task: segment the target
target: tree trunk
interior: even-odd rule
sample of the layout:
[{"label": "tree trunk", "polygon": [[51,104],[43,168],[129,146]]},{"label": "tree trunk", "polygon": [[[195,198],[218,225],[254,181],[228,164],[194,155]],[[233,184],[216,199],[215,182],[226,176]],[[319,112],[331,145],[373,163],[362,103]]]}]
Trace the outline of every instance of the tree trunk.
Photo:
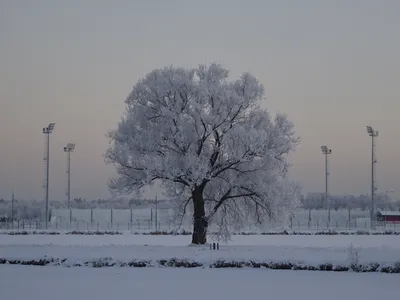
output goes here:
[{"label": "tree trunk", "polygon": [[193,225],[192,244],[202,245],[206,243],[206,238],[208,223],[205,217],[205,205],[203,197],[203,188],[196,188],[192,193],[194,208],[193,221]]}]

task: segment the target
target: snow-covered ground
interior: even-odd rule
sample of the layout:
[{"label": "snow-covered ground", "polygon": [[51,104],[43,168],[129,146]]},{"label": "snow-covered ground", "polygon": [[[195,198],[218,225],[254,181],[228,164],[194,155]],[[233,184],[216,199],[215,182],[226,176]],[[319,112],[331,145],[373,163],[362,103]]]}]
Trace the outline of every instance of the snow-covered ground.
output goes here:
[{"label": "snow-covered ground", "polygon": [[[69,246],[78,245],[82,246],[127,245],[134,245],[141,246],[145,245],[166,246],[187,246],[191,240],[191,235],[134,235],[127,232],[121,235],[67,235],[63,234],[57,235],[0,235],[0,245],[52,245]],[[356,247],[360,247],[364,248],[373,247],[377,247],[400,248],[400,236],[390,235],[286,235],[234,235],[226,244],[232,246],[289,246],[312,247],[348,247],[351,243]],[[207,237],[210,242],[216,241],[211,237]]]},{"label": "snow-covered ground", "polygon": [[116,261],[147,260],[155,262],[161,259],[169,259],[174,258],[194,260],[207,266],[219,259],[229,260],[280,261],[286,261],[311,265],[326,263],[342,265],[349,265],[349,246],[353,245],[354,251],[358,252],[360,263],[378,263],[383,266],[390,265],[400,261],[400,236],[394,236],[256,236],[233,236],[231,241],[227,243],[221,243],[220,251],[212,251],[207,247],[188,247],[190,236],[148,236],[125,234],[110,236],[40,235],[12,236],[0,235],[0,258],[13,259],[37,259],[45,257],[52,258],[67,259],[66,264],[73,266],[74,262],[108,257]]},{"label": "snow-covered ground", "polygon": [[[75,235],[0,235],[0,258],[23,260],[46,258],[67,259],[58,266],[39,267],[4,264],[0,264],[0,298],[11,300],[16,299],[47,300],[94,299],[98,300],[107,299],[172,299],[176,300],[187,299],[261,299],[265,298],[282,299],[325,299],[361,299],[365,300],[383,298],[395,299],[398,295],[399,274],[340,272],[280,271],[263,268],[258,269],[248,268],[211,269],[207,267],[219,259],[230,261],[291,262],[314,266],[325,263],[341,265],[349,265],[349,244],[359,253],[359,263],[363,264],[371,262],[389,266],[400,260],[400,236],[235,236],[227,243],[221,243],[220,251],[212,251],[205,247],[188,247],[191,236],[150,236],[126,234],[122,235],[83,236]],[[205,266],[192,269],[182,268],[165,268],[156,263],[159,259],[185,259],[198,262]],[[110,268],[66,267],[102,258],[110,258],[117,266]],[[122,267],[121,262],[149,260],[155,268]]]},{"label": "snow-covered ground", "polygon": [[306,299],[311,300],[322,299],[326,300],[347,299],[396,299],[398,295],[398,289],[399,277],[385,274],[368,273],[364,274],[358,273],[307,272],[301,271],[277,271],[258,269],[235,270],[229,269],[214,270],[206,269],[157,269],[151,268],[139,269],[103,268],[99,269],[79,268],[37,268],[22,266],[11,266],[5,265],[0,267],[0,294],[2,299],[15,300],[27,299],[36,300],[105,299],[137,299],[144,300],[171,299],[175,300],[226,299],[232,300],[253,299]]}]

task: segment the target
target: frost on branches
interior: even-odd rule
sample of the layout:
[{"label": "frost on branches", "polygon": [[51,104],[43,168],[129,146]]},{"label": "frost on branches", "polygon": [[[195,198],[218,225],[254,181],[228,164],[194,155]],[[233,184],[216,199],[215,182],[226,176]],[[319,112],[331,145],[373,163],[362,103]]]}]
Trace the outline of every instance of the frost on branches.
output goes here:
[{"label": "frost on branches", "polygon": [[276,219],[289,211],[297,194],[297,188],[288,178],[288,153],[295,149],[298,140],[294,133],[292,123],[284,116],[279,114],[273,120],[266,110],[260,108],[260,103],[264,98],[264,88],[252,74],[245,73],[236,81],[228,81],[228,70],[217,64],[207,66],[201,65],[196,69],[188,69],[172,67],[154,70],[136,84],[126,100],[126,111],[116,130],[109,133],[111,145],[106,155],[107,162],[116,165],[117,176],[110,180],[110,188],[116,192],[131,193],[155,182],[160,182],[167,194],[176,206],[176,211],[181,217],[185,214],[189,204],[193,211],[193,229],[192,244],[206,244],[207,227],[218,212],[219,224],[223,227],[230,223],[235,225],[242,224],[250,213],[259,224],[269,218]]}]

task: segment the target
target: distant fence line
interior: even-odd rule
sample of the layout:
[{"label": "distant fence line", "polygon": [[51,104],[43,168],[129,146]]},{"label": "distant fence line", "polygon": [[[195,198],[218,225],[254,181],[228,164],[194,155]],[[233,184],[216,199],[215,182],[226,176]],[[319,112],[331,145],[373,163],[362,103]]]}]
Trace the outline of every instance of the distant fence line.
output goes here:
[{"label": "distant fence line", "polygon": [[163,223],[170,223],[174,221],[172,210],[163,208],[141,208],[139,209],[53,209],[51,212],[50,219],[51,223],[58,222],[70,222],[84,221],[92,223],[106,223],[115,224],[119,222],[122,223],[136,223],[138,222],[154,224]]},{"label": "distant fence line", "polygon": [[[121,222],[103,224],[105,223],[93,222],[93,223],[85,221],[61,222],[56,222],[48,223],[48,230],[88,230],[92,231],[97,230],[97,231],[108,230],[123,230],[142,231],[161,230],[161,226],[162,228],[161,223],[157,224],[153,224],[149,221],[150,222],[142,222],[138,221],[135,223],[119,223]],[[9,230],[13,229],[20,230],[45,230],[45,222],[37,221],[15,221],[13,222],[6,222],[0,223],[0,229],[5,229]],[[164,226],[164,227],[162,230],[168,229]],[[173,229],[170,225],[169,230]]]},{"label": "distant fence line", "polygon": [[[145,231],[170,231],[177,228],[174,224],[156,223],[149,221],[145,222],[138,220],[135,222],[117,222],[113,223],[109,222],[105,223],[84,221],[60,222],[56,221],[48,224],[48,230],[85,230],[96,231],[113,230],[138,232]],[[315,231],[334,230],[340,231],[357,230],[370,230],[369,222],[349,224],[341,227],[339,223],[333,224],[314,222],[310,222],[306,225],[296,222],[289,225],[288,228],[292,230],[296,230],[300,231],[305,230]],[[15,230],[45,230],[45,223],[38,221],[23,221],[5,222],[0,223],[0,229]],[[400,231],[400,222],[378,222],[376,225],[376,230],[381,230]],[[279,229],[271,227],[262,230],[257,226],[248,225],[240,230],[232,230],[232,232],[244,231],[251,232],[258,232]],[[186,225],[179,228],[190,231],[192,230],[192,226]],[[213,231],[216,227],[211,226],[209,231]]]},{"label": "distant fence line", "polygon": [[[134,208],[132,209],[52,209],[50,215],[50,220],[48,228],[54,230],[126,230],[137,231],[160,230],[172,230],[178,228],[177,223],[174,219],[172,210],[164,208]],[[286,228],[294,230],[362,230],[369,229],[370,223],[367,211],[356,210],[352,211],[345,210],[339,211],[331,211],[331,222],[327,222],[327,211],[321,210],[301,210],[294,213],[294,215],[285,226],[278,227],[268,223],[261,230],[269,230]],[[25,230],[30,229],[44,229],[44,220],[36,221],[20,220],[12,222],[4,222],[0,223],[0,228],[7,229],[21,229]],[[390,222],[379,222],[377,225],[378,229],[393,230],[400,231],[400,223]],[[182,221],[180,228],[187,230],[192,230],[192,224],[191,215],[187,215]],[[259,227],[250,222],[240,231],[260,231]],[[216,226],[210,223],[210,230],[216,230]]]}]

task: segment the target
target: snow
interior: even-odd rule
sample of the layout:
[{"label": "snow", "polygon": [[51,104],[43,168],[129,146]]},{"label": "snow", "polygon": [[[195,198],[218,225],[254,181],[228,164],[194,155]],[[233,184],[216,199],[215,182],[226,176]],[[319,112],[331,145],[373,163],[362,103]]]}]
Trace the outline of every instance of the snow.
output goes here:
[{"label": "snow", "polygon": [[383,211],[379,210],[379,213],[383,216],[400,216],[400,211]]},{"label": "snow", "polygon": [[141,260],[147,260],[154,261],[173,258],[190,259],[207,265],[219,259],[230,260],[281,261],[300,262],[306,264],[315,265],[325,263],[348,265],[349,246],[352,245],[360,254],[360,263],[376,262],[382,265],[388,265],[400,261],[400,239],[396,236],[234,236],[228,244],[222,243],[219,251],[212,251],[207,247],[187,247],[190,241],[190,236],[145,236],[124,234],[117,236],[85,236],[63,235],[54,236],[38,235],[16,236],[0,236],[0,258],[15,259],[36,259],[44,257],[66,259],[68,265],[77,261],[108,257],[116,261]]},{"label": "snow", "polygon": [[[13,265],[0,265],[0,291],[2,298],[10,300],[15,299],[47,300],[94,299],[172,299],[176,300],[187,299],[193,300],[210,298],[231,300],[251,298],[293,299],[361,299],[365,300],[383,298],[395,299],[398,293],[398,274],[341,272],[289,271],[278,271],[267,269],[210,269],[206,267],[219,259],[229,260],[288,261],[314,265],[330,262],[334,264],[348,265],[349,245],[359,250],[360,263],[377,262],[383,265],[391,265],[400,260],[400,240],[398,236],[233,236],[229,243],[221,243],[220,251],[211,251],[207,246],[189,247],[190,236],[144,236],[125,233],[124,235],[108,236],[50,235],[20,235],[16,236],[0,235],[0,258],[14,259],[63,258],[68,259],[59,266],[42,267]],[[180,268],[145,268],[117,267],[99,268],[79,267],[67,268],[62,266],[71,266],[75,263],[108,257],[115,261],[149,260],[153,262],[162,259],[176,258],[193,260],[206,266],[192,269]]]},{"label": "snow", "polygon": [[[258,269],[245,269],[241,270],[223,269],[219,270],[201,269],[156,269],[152,268],[138,269],[104,268],[100,269],[47,267],[43,268],[5,265],[0,267],[0,289],[2,298],[10,300],[19,299],[44,300],[97,299],[138,299],[142,300],[169,299],[179,300],[184,299],[199,300],[208,299],[217,299],[240,300],[249,298],[256,299],[305,299],[309,300],[320,299],[328,300],[345,299],[396,299],[398,295],[398,276],[370,273],[340,273],[296,271],[277,271]],[[199,293],[194,293],[200,289]]]},{"label": "snow", "polygon": [[[190,243],[191,235],[184,236],[180,235],[175,236],[169,235],[136,235],[125,233],[121,235],[66,235],[62,234],[58,235],[0,235],[0,245],[45,245],[49,244],[54,245],[68,246],[73,245],[93,246],[112,245],[151,245],[174,246],[186,246]],[[366,248],[379,246],[393,248],[400,248],[400,237],[392,235],[235,235],[226,243],[229,245],[244,246],[242,245],[261,246],[289,246],[312,247],[347,247],[351,243],[356,247]],[[210,242],[216,241],[209,237]]]}]

